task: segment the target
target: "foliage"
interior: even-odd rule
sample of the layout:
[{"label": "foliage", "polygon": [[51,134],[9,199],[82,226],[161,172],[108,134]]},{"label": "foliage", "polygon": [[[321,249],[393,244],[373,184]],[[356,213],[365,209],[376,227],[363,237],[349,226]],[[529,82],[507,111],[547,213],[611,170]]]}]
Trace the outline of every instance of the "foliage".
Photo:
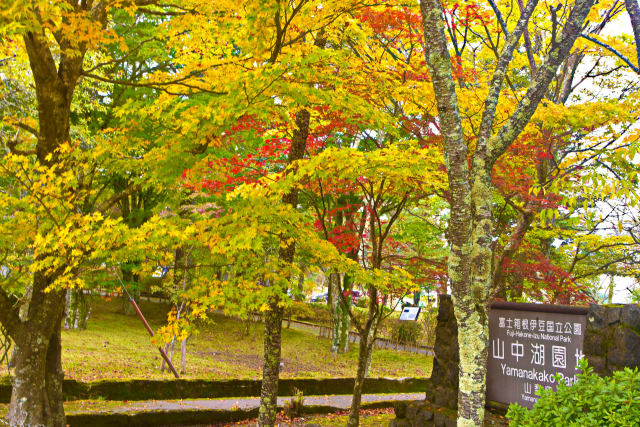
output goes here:
[{"label": "foliage", "polygon": [[507,414],[513,426],[565,425],[570,426],[627,426],[636,424],[640,416],[640,372],[637,367],[633,369],[627,368],[621,371],[615,371],[611,377],[601,377],[593,372],[593,368],[588,367],[586,360],[582,360],[581,365],[582,373],[578,374],[578,381],[569,387],[559,377],[556,391],[549,389],[540,389],[539,398],[531,411],[516,404],[511,405]]},{"label": "foliage", "polygon": [[356,307],[361,308],[365,308],[367,307],[369,303],[369,299],[365,296],[362,296],[364,297],[358,299],[355,304]]},{"label": "foliage", "polygon": [[311,303],[297,302],[293,302],[289,308],[292,319],[305,321],[317,324],[325,325],[330,323],[330,314],[326,304]]},{"label": "foliage", "polygon": [[397,321],[392,324],[391,329],[391,336],[394,342],[398,342],[404,344],[417,344],[422,337],[422,325],[415,321]]},{"label": "foliage", "polygon": [[304,396],[302,391],[296,388],[294,388],[295,395],[290,400],[286,401],[283,406],[283,410],[286,416],[293,422],[296,417],[300,417],[302,415],[304,408]]},{"label": "foliage", "polygon": [[[374,318],[365,318],[356,306],[350,313],[359,332],[376,331],[385,303],[419,287],[446,291],[447,284],[469,279],[469,286],[457,295],[463,309],[481,308],[494,296],[572,303],[589,298],[594,278],[601,274],[638,275],[638,129],[633,127],[640,113],[637,76],[625,73],[634,49],[629,37],[612,38],[599,34],[622,10],[622,1],[579,1],[536,9],[519,25],[525,10],[505,1],[492,8],[485,3],[422,0],[424,17],[416,3],[393,1],[363,3],[358,0],[248,2],[184,0],[169,4],[146,0],[75,2],[15,0],[0,7],[0,145],[4,151],[0,163],[0,251],[3,255],[0,282],[0,317],[10,334],[20,335],[18,306],[54,302],[34,330],[51,328],[66,289],[91,287],[105,280],[113,282],[112,266],[129,275],[147,276],[161,267],[170,271],[161,284],[174,301],[189,301],[189,318],[170,313],[163,337],[186,336],[187,320],[199,325],[213,307],[245,318],[250,312],[271,310],[270,300],[308,317],[312,314],[286,296],[293,280],[321,271],[368,292],[359,302]],[[286,167],[300,112],[310,115],[303,159]],[[589,25],[576,24],[583,36],[570,48],[572,9],[587,13]],[[436,99],[442,69],[450,99]],[[284,262],[279,254],[295,245],[295,259]],[[283,201],[292,193],[301,193],[293,208]],[[449,153],[449,138],[455,134],[458,153]],[[31,323],[42,310],[32,305]],[[179,263],[178,251],[191,260]],[[459,239],[470,223],[475,229]]]}]

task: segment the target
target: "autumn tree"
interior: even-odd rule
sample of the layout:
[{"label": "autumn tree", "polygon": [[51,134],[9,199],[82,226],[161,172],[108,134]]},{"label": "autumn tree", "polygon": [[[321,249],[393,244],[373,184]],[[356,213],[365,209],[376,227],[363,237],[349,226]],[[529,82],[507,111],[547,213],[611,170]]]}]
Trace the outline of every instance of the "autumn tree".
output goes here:
[{"label": "autumn tree", "polygon": [[[18,1],[3,8],[3,24],[7,35],[7,18],[12,14],[20,18],[15,23],[19,30],[8,33],[20,38],[14,42],[14,48],[28,55],[28,63],[36,89],[37,111],[35,126],[27,128],[35,137],[26,145],[19,140],[3,141],[14,153],[3,159],[5,173],[25,172],[16,175],[18,186],[12,198],[3,196],[5,208],[20,210],[16,204],[21,204],[30,199],[39,212],[30,209],[32,222],[17,224],[11,221],[7,224],[9,235],[37,224],[32,241],[23,241],[23,251],[34,247],[33,263],[22,274],[32,271],[27,317],[23,320],[18,316],[15,293],[4,287],[0,290],[1,320],[16,345],[15,372],[9,418],[12,425],[36,425],[62,426],[66,424],[62,404],[62,370],[60,356],[60,326],[64,305],[65,287],[52,288],[62,279],[68,278],[74,267],[65,265],[61,260],[55,264],[49,260],[54,253],[37,239],[52,240],[53,234],[67,227],[51,210],[52,196],[73,194],[69,185],[68,167],[63,166],[64,155],[69,149],[70,131],[70,114],[73,95],[81,75],[83,58],[92,40],[89,32],[99,30],[106,19],[106,5],[101,3],[79,10],[66,11],[54,5],[42,5],[35,7]],[[61,21],[80,17],[81,13],[87,16],[80,21],[86,24],[81,38],[74,36],[61,29]],[[66,221],[73,233],[82,229],[82,224],[91,217],[82,216]],[[33,186],[38,181],[51,189],[44,194]],[[56,55],[51,50],[51,33],[57,34]],[[59,236],[59,242],[65,246],[71,243]],[[27,199],[20,198],[23,191],[29,192]],[[13,273],[21,273],[20,269],[10,267]],[[78,252],[75,256],[82,255],[83,250],[73,249]],[[37,218],[49,218],[49,221],[37,221]],[[48,16],[55,16],[57,20],[49,21]],[[37,163],[26,158],[33,155]]]},{"label": "autumn tree", "polygon": [[[150,80],[173,78],[189,89],[179,89],[180,96],[176,97],[176,90],[172,86],[156,103],[162,113],[142,112],[141,116],[154,120],[180,114],[180,125],[167,131],[167,138],[180,132],[182,141],[191,141],[193,154],[202,155],[189,174],[194,177],[208,168],[210,174],[221,174],[221,165],[216,160],[216,152],[252,153],[245,139],[229,140],[229,134],[244,120],[251,120],[263,127],[257,136],[266,139],[271,135],[286,139],[287,156],[297,155],[283,162],[285,166],[303,157],[309,131],[309,124],[314,122],[314,107],[326,104],[333,111],[350,110],[349,119],[370,123],[382,121],[378,110],[369,108],[364,91],[355,91],[343,82],[346,77],[361,84],[363,77],[359,72],[357,57],[351,52],[341,48],[344,39],[358,35],[360,29],[351,23],[350,12],[360,6],[357,2],[334,2],[319,4],[304,1],[295,4],[272,2],[248,7],[239,12],[234,3],[210,5],[206,2],[189,2],[189,9],[197,11],[187,19],[172,21],[167,27],[167,44],[175,48],[175,61],[183,66],[170,76],[160,72]],[[265,360],[259,424],[272,426],[275,421],[275,408],[279,362],[279,338],[283,306],[286,302],[281,280],[260,280],[273,292],[266,306]],[[287,268],[274,266],[274,273],[291,279],[288,266],[296,257],[294,247],[283,241],[279,261]],[[297,189],[293,188],[282,195],[281,203],[297,205]],[[209,35],[213,33],[221,35],[214,40]],[[271,171],[283,169],[281,163]],[[228,285],[239,279],[234,276]],[[231,175],[243,175],[238,170]]]},{"label": "autumn tree", "polygon": [[[369,273],[374,280],[358,281],[359,273],[344,272],[346,277],[351,277],[366,290],[367,304],[365,318],[359,318],[346,300],[350,297],[348,293],[340,293],[339,297],[359,335],[359,351],[353,398],[348,425],[358,426],[362,388],[381,321],[391,313],[386,307],[389,298],[415,289],[415,285],[408,274],[390,259],[395,247],[391,242],[397,221],[405,210],[421,199],[447,184],[438,166],[441,162],[440,153],[435,147],[421,148],[408,141],[369,152],[356,151],[352,148],[330,148],[306,161],[300,163],[297,170],[291,179],[298,185],[302,184],[304,198],[320,200],[325,192],[335,188],[348,188],[350,193],[362,202],[352,214],[356,225],[355,244],[357,259],[361,269]],[[394,272],[403,273],[407,279],[393,282],[387,280]]]},{"label": "autumn tree", "polygon": [[[8,421],[13,425],[66,426],[63,407],[60,329],[67,289],[88,286],[82,275],[103,262],[111,264],[141,256],[145,251],[139,249],[138,254],[118,252],[125,238],[135,239],[121,222],[108,216],[116,203],[136,189],[132,185],[119,192],[105,192],[105,160],[118,158],[108,137],[88,131],[86,116],[97,109],[95,101],[84,96],[92,91],[79,88],[87,82],[81,78],[89,74],[85,68],[96,66],[90,55],[103,45],[119,42],[120,37],[107,26],[112,6],[109,2],[41,2],[37,4],[17,1],[3,4],[0,13],[3,54],[14,58],[3,64],[11,84],[3,87],[3,99],[13,96],[10,86],[20,84],[24,87],[28,108],[3,110],[2,143],[8,153],[2,157],[1,170],[3,179],[2,208],[6,213],[2,220],[4,261],[8,274],[3,277],[0,289],[0,320],[15,344],[14,372]],[[20,317],[19,308],[24,307],[25,315]],[[148,234],[152,227],[139,231]],[[117,253],[120,259],[110,258]]]},{"label": "autumn tree", "polygon": [[480,425],[484,417],[485,372],[488,336],[487,321],[491,290],[491,253],[493,216],[491,179],[495,163],[525,128],[548,89],[558,68],[569,54],[593,5],[594,1],[576,1],[562,24],[556,26],[540,65],[524,91],[517,105],[497,127],[496,113],[504,86],[507,82],[514,53],[537,5],[537,0],[530,1],[523,7],[515,25],[506,23],[501,14],[496,17],[504,37],[504,42],[494,63],[477,139],[472,150],[467,144],[463,129],[457,94],[454,67],[449,50],[451,41],[446,38],[443,20],[444,7],[440,1],[422,0],[421,5],[425,43],[425,55],[437,102],[450,189],[450,201],[451,207],[449,273],[458,325],[460,354],[460,386],[458,412],[458,425]]},{"label": "autumn tree", "polygon": [[[585,287],[578,283],[588,277],[585,271],[577,275],[572,274],[581,265],[565,261],[569,244],[580,241],[575,228],[582,219],[587,219],[595,205],[585,209],[587,199],[616,197],[611,191],[613,187],[604,184],[613,169],[624,169],[630,162],[626,158],[635,142],[630,127],[637,117],[634,95],[634,77],[630,78],[623,61],[610,51],[592,42],[625,8],[619,1],[599,5],[599,11],[583,31],[572,52],[565,59],[542,102],[529,124],[495,165],[492,180],[496,194],[494,209],[493,280],[494,294],[501,298],[521,298],[525,290],[528,296],[556,302],[556,297],[565,302],[588,298]],[[533,29],[523,33],[525,55],[523,59],[531,75],[537,70],[542,46],[531,41],[541,39],[548,30],[538,24],[549,18],[543,10],[532,16]],[[527,80],[515,77],[509,79],[508,91],[514,96]],[[495,40],[501,36],[487,31],[482,39],[498,57]],[[603,87],[611,87],[612,80],[620,90],[607,95]],[[619,179],[618,192],[631,184],[631,180]],[[553,243],[563,238],[562,251],[556,251]],[[471,118],[472,128],[478,129],[480,120]],[[579,183],[598,182],[597,186],[579,186]],[[591,273],[596,275],[596,266],[605,264],[594,263]],[[590,245],[594,245],[598,237],[592,235]],[[601,92],[595,100],[592,95],[596,91]],[[479,117],[480,108],[473,108]],[[588,257],[578,257],[585,262]],[[601,244],[607,239],[601,236]]]}]

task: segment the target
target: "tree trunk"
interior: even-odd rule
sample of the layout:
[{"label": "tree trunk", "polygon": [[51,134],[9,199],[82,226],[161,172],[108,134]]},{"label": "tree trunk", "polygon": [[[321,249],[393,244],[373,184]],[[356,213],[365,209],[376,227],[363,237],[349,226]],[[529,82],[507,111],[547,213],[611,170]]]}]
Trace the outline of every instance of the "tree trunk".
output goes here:
[{"label": "tree trunk", "polygon": [[461,300],[459,295],[453,295],[458,301],[455,305],[458,332],[458,341],[460,361],[459,374],[458,425],[468,426],[481,425],[484,419],[485,387],[485,381],[486,363],[488,351],[488,324],[484,308],[477,309],[474,305],[466,306],[474,303],[473,298],[468,297]]},{"label": "tree trunk", "polygon": [[186,350],[187,342],[188,338],[181,342],[181,365],[180,372],[181,374],[185,374],[187,369],[186,354]]},{"label": "tree trunk", "polygon": [[350,320],[347,307],[345,307],[340,295],[343,291],[340,281],[340,276],[336,273],[331,273],[329,280],[330,291],[332,295],[331,300],[331,307],[332,327],[333,333],[332,338],[331,353],[342,354],[348,352],[348,343]]},{"label": "tree trunk", "polygon": [[[61,325],[65,302],[65,291],[49,289],[63,270],[53,272],[35,271],[33,277],[31,294],[26,296],[28,301],[27,315],[22,319],[9,295],[0,287],[0,320],[15,343],[14,372],[8,419],[11,426],[35,426],[64,427],[66,423],[63,406],[62,391],[63,373],[61,363]],[[25,31],[22,36],[35,86],[38,116],[38,138],[35,150],[38,162],[47,167],[58,166],[59,156],[58,148],[70,139],[70,108],[76,85],[80,77],[84,56],[89,44],[84,42],[74,43],[64,31],[52,27],[52,32],[56,34],[57,46],[51,49],[50,39],[42,29]],[[104,26],[106,22],[106,7],[102,1],[94,4],[78,6],[78,13],[87,13],[95,23]],[[73,55],[56,53],[60,46],[64,47],[74,45]],[[50,233],[46,225],[34,224],[38,233]]]},{"label": "tree trunk", "polygon": [[542,98],[548,93],[549,84],[556,75],[556,70],[569,53],[576,38],[582,30],[584,21],[595,0],[577,0],[565,22],[558,42],[551,45],[543,62],[515,110],[494,135],[493,130],[499,97],[513,54],[537,4],[537,0],[529,1],[518,22],[505,43],[497,61],[486,100],[474,153],[471,157],[473,169],[469,169],[469,152],[461,121],[447,41],[442,20],[443,6],[440,0],[420,0],[425,41],[425,56],[436,99],[448,178],[451,214],[449,229],[450,252],[448,267],[458,327],[458,339],[460,351],[458,426],[482,425],[484,418],[485,369],[488,344],[487,310],[491,293],[492,199],[491,175],[494,163],[509,147],[529,122]]},{"label": "tree trunk", "polygon": [[640,6],[637,0],[625,0],[626,9],[629,15],[634,36],[635,42],[637,63],[640,67]]},{"label": "tree trunk", "polygon": [[372,357],[373,351],[375,347],[375,335],[377,331],[377,328],[371,328],[371,329],[368,336],[367,342],[370,343],[370,348],[367,354],[367,359],[365,365],[364,377],[366,378],[369,377],[370,370],[372,362]]},{"label": "tree trunk", "polygon": [[[170,343],[165,343],[163,347],[164,352],[169,356],[169,360],[173,361],[172,360],[172,356],[169,352],[172,345],[172,342],[168,342]],[[161,372],[168,371],[170,370],[164,358],[162,358],[161,361],[160,370]]]},{"label": "tree trunk", "polygon": [[48,337],[35,331],[30,331],[22,338],[15,342],[16,350],[14,360],[14,371],[11,402],[9,408],[8,422],[13,426],[31,426],[64,427],[66,423],[63,406],[62,384],[64,376],[61,363],[61,350],[60,327],[62,310],[55,321],[57,325]]},{"label": "tree trunk", "polygon": [[278,385],[281,355],[281,337],[282,323],[284,308],[278,306],[279,299],[274,297],[269,304],[270,309],[265,314],[264,362],[260,405],[258,423],[259,426],[274,426],[277,412],[277,405]]},{"label": "tree trunk", "polygon": [[[262,384],[261,389],[261,396],[258,421],[258,426],[274,426],[277,412],[277,397],[281,350],[281,339],[282,321],[284,313],[284,308],[279,306],[280,298],[275,294],[268,301],[269,309],[265,314],[264,359]],[[297,129],[294,130],[288,160],[289,165],[303,158],[309,130],[310,113],[303,108],[296,115],[296,123]],[[288,264],[293,263],[295,252],[295,242],[279,248],[279,259]],[[282,202],[296,208],[298,204],[298,190],[294,189],[282,197]]]},{"label": "tree trunk", "polygon": [[348,310],[343,303],[338,304],[337,322],[338,320],[337,330],[338,336],[334,338],[334,342],[337,346],[336,350],[338,354],[343,354],[348,352],[349,344],[348,340],[349,336],[350,320]]},{"label": "tree trunk", "polygon": [[608,302],[609,304],[613,304],[613,299],[615,287],[614,276],[613,274],[610,274],[610,283],[608,289]]},{"label": "tree trunk", "polygon": [[359,413],[361,404],[362,388],[369,369],[370,360],[373,349],[374,339],[381,316],[381,309],[377,304],[378,293],[376,288],[371,287],[366,322],[358,331],[360,337],[358,363],[358,367],[354,385],[354,389],[349,418],[347,426],[352,427],[359,425]]},{"label": "tree trunk", "polygon": [[368,331],[367,331],[361,335],[359,345],[358,367],[355,379],[352,401],[348,423],[348,427],[354,427],[359,425],[359,413],[361,404],[362,390],[365,378],[366,366],[371,348],[368,338]]},{"label": "tree trunk", "polygon": [[67,291],[66,298],[65,319],[64,324],[66,330],[82,330],[86,329],[91,310],[91,305],[88,297],[81,289],[75,290],[71,289]]}]

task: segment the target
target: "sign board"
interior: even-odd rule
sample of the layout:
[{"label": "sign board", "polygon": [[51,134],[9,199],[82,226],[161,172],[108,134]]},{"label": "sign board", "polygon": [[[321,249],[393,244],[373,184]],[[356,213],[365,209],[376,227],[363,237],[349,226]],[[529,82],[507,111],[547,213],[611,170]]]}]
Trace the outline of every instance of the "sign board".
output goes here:
[{"label": "sign board", "polygon": [[404,307],[401,314],[399,318],[399,320],[410,321],[416,321],[418,317],[421,310],[421,308],[419,307]]},{"label": "sign board", "polygon": [[496,302],[492,306],[489,317],[489,352],[487,366],[487,400],[507,404],[516,402],[525,407],[532,408],[538,397],[535,392],[541,387],[555,389],[556,383],[554,376],[559,373],[568,386],[576,382],[576,376],[580,371],[577,366],[578,362],[583,356],[582,352],[587,308],[553,305]]}]

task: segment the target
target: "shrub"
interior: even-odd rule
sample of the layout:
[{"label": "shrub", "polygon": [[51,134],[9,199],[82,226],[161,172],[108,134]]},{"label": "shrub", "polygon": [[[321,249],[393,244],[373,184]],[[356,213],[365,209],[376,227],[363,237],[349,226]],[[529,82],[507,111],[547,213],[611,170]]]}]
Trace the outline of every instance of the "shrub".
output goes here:
[{"label": "shrub", "polygon": [[287,315],[294,319],[319,324],[328,324],[330,321],[330,314],[329,309],[325,303],[312,303],[296,302],[294,301],[288,310]]},{"label": "shrub", "polygon": [[427,345],[433,346],[435,343],[435,331],[437,324],[437,308],[431,307],[422,308],[418,322],[421,326],[422,330],[422,344]]},{"label": "shrub", "polygon": [[368,307],[369,301],[368,297],[361,297],[355,302],[355,306],[361,308],[366,308]]},{"label": "shrub", "polygon": [[301,320],[313,320],[315,316],[314,310],[305,303],[301,302],[294,301],[290,307],[290,314],[289,314],[292,319]]},{"label": "shrub", "polygon": [[556,378],[558,385],[556,391],[540,389],[539,398],[531,411],[517,404],[510,405],[507,415],[511,422],[510,426],[626,426],[637,425],[640,418],[640,373],[637,368],[617,371],[610,377],[598,377],[584,360],[580,365],[584,373],[578,375],[578,381],[571,386],[566,386],[563,380]]},{"label": "shrub", "polygon": [[290,401],[285,401],[283,406],[283,410],[286,416],[293,422],[295,418],[300,417],[303,411],[304,401],[303,392],[300,390],[294,387],[295,395]]},{"label": "shrub", "polygon": [[422,326],[418,322],[412,321],[395,321],[391,326],[391,332],[392,340],[400,343],[417,345],[422,336]]}]

